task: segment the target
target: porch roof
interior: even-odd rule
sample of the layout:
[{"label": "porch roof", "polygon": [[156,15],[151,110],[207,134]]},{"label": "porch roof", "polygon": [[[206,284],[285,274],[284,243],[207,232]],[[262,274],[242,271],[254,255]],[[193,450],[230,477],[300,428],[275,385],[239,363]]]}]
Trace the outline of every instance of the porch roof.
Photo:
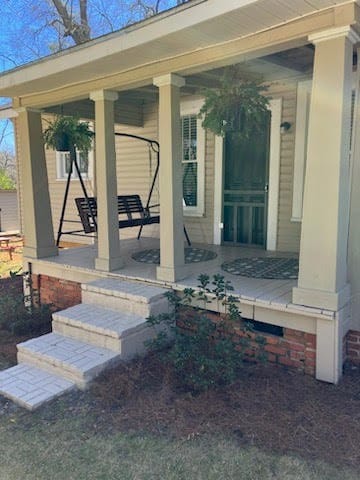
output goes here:
[{"label": "porch roof", "polygon": [[[159,61],[181,56],[193,52],[199,52],[216,45],[224,45],[236,39],[248,37],[256,33],[267,31],[290,22],[295,22],[300,19],[328,9],[331,17],[331,9],[338,5],[355,4],[356,0],[298,0],[290,3],[283,0],[228,0],[224,3],[217,0],[193,0],[188,3],[134,25],[24,66],[10,71],[0,76],[0,96],[11,97],[18,97],[56,90],[68,85],[78,85],[83,82],[94,81],[122,72],[128,72],[141,66],[156,65]],[[311,29],[297,36],[296,40],[289,38],[288,47],[307,43],[307,33],[323,26],[314,22]],[[149,83],[150,74],[148,79],[137,80],[133,77],[128,81],[128,85],[140,86]],[[182,74],[196,72],[196,67],[187,65],[186,69],[179,66],[177,72]]]}]

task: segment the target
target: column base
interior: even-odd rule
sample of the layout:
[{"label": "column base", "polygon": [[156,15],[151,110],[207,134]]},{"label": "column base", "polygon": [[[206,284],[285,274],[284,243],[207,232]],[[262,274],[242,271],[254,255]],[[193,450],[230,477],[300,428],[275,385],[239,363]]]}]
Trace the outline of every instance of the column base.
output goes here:
[{"label": "column base", "polygon": [[98,270],[109,272],[116,270],[121,269],[124,265],[123,259],[120,257],[116,257],[118,258],[96,258],[95,261],[95,269]]},{"label": "column base", "polygon": [[346,284],[343,289],[338,292],[331,292],[319,290],[302,288],[303,287],[294,287],[292,293],[292,303],[312,307],[328,310],[337,311],[343,308],[350,300],[350,285]]},{"label": "column base", "polygon": [[23,251],[23,257],[38,259],[56,256],[58,255],[58,248],[54,245],[50,245],[52,246],[42,247],[37,246],[39,247],[24,246]]},{"label": "column base", "polygon": [[176,282],[176,281],[184,279],[188,274],[188,270],[187,266],[183,265],[181,265],[173,267],[165,267],[161,265],[157,267],[156,272],[156,276],[157,280],[159,280],[171,282]]},{"label": "column base", "polygon": [[336,318],[331,320],[317,319],[316,336],[317,340],[316,349],[316,379],[330,383],[337,384],[342,375],[343,365],[343,329],[340,319]]}]

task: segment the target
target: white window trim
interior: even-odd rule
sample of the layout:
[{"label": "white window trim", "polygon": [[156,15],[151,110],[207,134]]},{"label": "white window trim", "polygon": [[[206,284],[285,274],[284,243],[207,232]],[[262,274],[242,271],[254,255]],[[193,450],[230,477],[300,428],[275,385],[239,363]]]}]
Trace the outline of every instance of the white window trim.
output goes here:
[{"label": "white window trim", "polygon": [[[197,195],[197,207],[192,207],[184,205],[183,210],[184,216],[194,216],[199,217],[204,216],[205,210],[205,138],[206,140],[205,130],[202,126],[202,119],[197,118],[197,180],[197,187],[198,188]],[[180,116],[193,115],[198,115],[201,108],[204,102],[203,98],[196,97],[196,98],[187,99],[181,101],[180,110]]]},{"label": "white window trim", "polygon": [[[65,165],[64,154],[69,152],[62,152],[56,151],[56,180],[60,182],[66,181],[68,176],[65,170]],[[92,148],[88,153],[88,159],[89,163],[88,168],[88,173],[82,173],[83,180],[92,180],[94,171],[93,167],[94,165],[94,151]],[[71,177],[74,180],[80,180],[74,168]],[[79,153],[77,150],[77,154]]]},{"label": "white window trim", "polygon": [[309,80],[298,82],[297,97],[296,126],[295,137],[295,149],[294,162],[293,185],[292,215],[291,220],[293,222],[302,222],[302,216],[305,171],[306,165],[308,126],[308,121],[310,105],[310,99],[312,83],[313,82]]},{"label": "white window trim", "polygon": [[[271,119],[270,136],[269,180],[268,214],[267,217],[267,239],[266,250],[276,250],[277,246],[277,236],[279,205],[280,167],[280,155],[281,151],[280,147],[281,143],[280,128],[282,112],[282,98],[270,100]],[[222,243],[223,225],[223,178],[224,158],[223,137],[215,137],[215,170],[214,213],[214,244],[220,245]]]}]

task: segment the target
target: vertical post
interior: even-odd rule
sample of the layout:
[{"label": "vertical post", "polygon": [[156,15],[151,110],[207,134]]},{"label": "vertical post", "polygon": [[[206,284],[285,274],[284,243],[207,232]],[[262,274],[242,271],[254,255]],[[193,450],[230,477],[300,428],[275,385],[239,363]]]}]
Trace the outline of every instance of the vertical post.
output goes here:
[{"label": "vertical post", "polygon": [[120,268],[123,264],[120,254],[120,247],[118,223],[117,198],[117,182],[114,126],[114,103],[118,96],[117,92],[103,90],[90,93],[90,97],[95,103],[95,123],[96,167],[97,195],[97,204],[98,216],[97,220],[98,230],[98,256],[95,261],[95,268],[99,270],[112,271]]},{"label": "vertical post", "polygon": [[360,47],[357,50],[357,66],[355,92],[355,100],[353,120],[352,141],[352,165],[350,219],[349,232],[349,248],[348,259],[349,279],[351,286],[351,307],[352,329],[360,331],[360,184],[359,180],[360,176]]},{"label": "vertical post", "polygon": [[159,181],[160,191],[160,265],[157,269],[157,279],[173,282],[185,276],[184,255],[183,224],[182,163],[181,154],[182,150],[180,108],[180,89],[185,83],[183,78],[174,74],[168,74],[154,79],[153,83],[159,88],[159,132],[160,154],[160,177]]},{"label": "vertical post", "polygon": [[298,286],[293,289],[293,303],[334,311],[334,318],[327,320],[317,319],[316,376],[320,380],[336,383],[341,375],[342,369],[342,337],[348,316],[348,306],[350,298],[350,289],[347,279],[347,259],[349,224],[350,188],[350,141],[353,45],[359,39],[356,33],[349,27],[342,27],[310,36],[309,40],[315,44],[315,57],[309,121],[307,160],[304,191]]},{"label": "vertical post", "polygon": [[18,108],[18,121],[20,144],[20,153],[21,157],[20,166],[20,174],[22,193],[22,200],[24,208],[23,231],[25,238],[24,253],[24,257],[33,258],[43,258],[57,255],[58,251],[55,244],[48,181],[46,161],[42,129],[41,112],[25,108]]},{"label": "vertical post", "polygon": [[349,171],[352,71],[353,43],[357,38],[350,28],[345,28],[314,35],[310,38],[316,45],[309,125],[307,162],[304,193],[298,288],[293,289],[293,303],[338,311],[349,301],[349,287],[347,283],[347,245],[349,221]]}]

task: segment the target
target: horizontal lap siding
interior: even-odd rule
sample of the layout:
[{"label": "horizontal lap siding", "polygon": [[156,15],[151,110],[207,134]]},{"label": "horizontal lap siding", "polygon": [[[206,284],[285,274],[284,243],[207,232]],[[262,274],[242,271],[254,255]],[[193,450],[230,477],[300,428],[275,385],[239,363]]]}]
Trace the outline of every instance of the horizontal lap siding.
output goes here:
[{"label": "horizontal lap siding", "polygon": [[[147,143],[135,139],[116,136],[116,143],[118,195],[133,194],[139,194],[145,207],[151,183],[151,179],[155,170],[156,162],[156,157],[155,153],[152,154],[151,165],[150,169],[149,151]],[[143,127],[134,127],[118,125],[116,129],[117,132],[132,134],[147,138],[153,140],[158,140],[158,124],[157,103],[144,104],[143,114],[144,122]],[[149,225],[144,227],[142,236],[155,237],[159,236],[159,225]],[[132,238],[138,235],[139,227],[121,229],[120,234],[120,238]],[[158,204],[158,183],[157,183],[151,200],[151,204]],[[153,209],[153,213],[159,210]]]},{"label": "horizontal lap siding", "polygon": [[16,191],[0,190],[0,223],[2,232],[19,230],[18,200]]},{"label": "horizontal lap siding", "polygon": [[277,240],[277,251],[299,252],[301,223],[295,222],[291,222],[292,208],[293,182],[294,151],[295,147],[295,130],[297,85],[294,81],[289,83],[273,84],[269,90],[269,95],[273,98],[282,98],[282,115],[281,122],[288,122],[292,125],[290,131],[281,136],[280,165],[280,181],[279,194]]}]

